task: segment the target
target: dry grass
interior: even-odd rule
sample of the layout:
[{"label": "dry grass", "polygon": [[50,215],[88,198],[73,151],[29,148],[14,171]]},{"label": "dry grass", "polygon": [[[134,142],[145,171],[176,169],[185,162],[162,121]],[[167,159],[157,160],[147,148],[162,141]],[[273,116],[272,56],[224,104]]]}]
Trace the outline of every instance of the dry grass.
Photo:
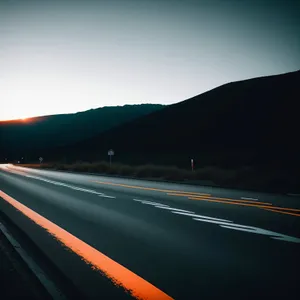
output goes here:
[{"label": "dry grass", "polygon": [[106,162],[96,162],[92,163],[79,161],[71,164],[56,163],[32,164],[18,165],[20,166],[44,169],[95,173],[102,174],[125,176],[147,179],[157,179],[175,181],[190,181],[202,183],[206,181],[213,184],[225,187],[248,189],[276,192],[290,192],[299,190],[299,185],[295,178],[286,173],[280,173],[267,170],[259,170],[254,168],[246,167],[238,169],[228,169],[211,166],[204,167],[193,171],[179,168],[175,166],[144,165],[138,166],[133,166],[116,163],[110,164]]},{"label": "dry grass", "polygon": [[149,165],[133,166],[114,163],[110,165],[106,162],[96,162],[92,163],[86,162],[78,162],[71,164],[56,163],[40,164],[32,164],[18,165],[21,166],[35,168],[60,170],[81,172],[85,172],[116,175],[137,177],[138,178],[151,178],[177,181],[190,180],[209,180],[217,183],[222,181],[226,178],[230,180],[234,172],[229,170],[223,170],[213,167],[208,167],[193,171],[189,170],[181,169],[175,166],[162,166],[147,164]]}]

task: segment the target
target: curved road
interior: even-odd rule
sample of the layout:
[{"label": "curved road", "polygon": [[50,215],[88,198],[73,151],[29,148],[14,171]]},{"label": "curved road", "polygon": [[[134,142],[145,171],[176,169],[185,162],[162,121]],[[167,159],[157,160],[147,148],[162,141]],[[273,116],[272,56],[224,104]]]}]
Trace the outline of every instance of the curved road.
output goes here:
[{"label": "curved road", "polygon": [[272,299],[295,298],[299,291],[298,284],[300,261],[300,199],[288,196],[231,190],[138,180],[23,168],[11,165],[0,165],[0,210],[27,234],[39,249],[76,287],[85,298],[120,299],[250,299],[266,297]]}]

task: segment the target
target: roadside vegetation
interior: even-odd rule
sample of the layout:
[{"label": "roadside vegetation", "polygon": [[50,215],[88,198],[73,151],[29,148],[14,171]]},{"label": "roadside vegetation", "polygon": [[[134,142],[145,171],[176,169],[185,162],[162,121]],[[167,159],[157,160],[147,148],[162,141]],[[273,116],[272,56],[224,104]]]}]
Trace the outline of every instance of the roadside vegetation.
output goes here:
[{"label": "roadside vegetation", "polygon": [[133,166],[117,163],[99,162],[90,163],[88,162],[78,162],[70,164],[56,163],[28,164],[17,164],[20,166],[43,169],[92,173],[107,175],[126,176],[135,178],[163,180],[169,181],[188,182],[196,184],[235,188],[249,189],[274,192],[289,192],[297,187],[296,177],[293,178],[283,171],[280,175],[267,168],[266,169],[260,168],[247,167],[232,169],[209,166],[200,168],[193,171],[172,166],[147,165]]}]

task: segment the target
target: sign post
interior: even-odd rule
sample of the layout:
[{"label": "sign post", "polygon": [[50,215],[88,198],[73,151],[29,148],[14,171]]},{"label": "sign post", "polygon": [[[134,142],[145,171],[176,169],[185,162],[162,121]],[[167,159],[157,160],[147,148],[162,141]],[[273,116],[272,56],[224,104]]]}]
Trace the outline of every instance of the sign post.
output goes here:
[{"label": "sign post", "polygon": [[194,170],[194,161],[195,160],[191,159],[191,168],[193,172]]},{"label": "sign post", "polygon": [[41,164],[43,160],[43,158],[41,157],[39,158],[40,164]]},{"label": "sign post", "polygon": [[108,152],[108,156],[110,157],[110,167],[111,165],[112,156],[114,155],[114,152],[111,148]]}]

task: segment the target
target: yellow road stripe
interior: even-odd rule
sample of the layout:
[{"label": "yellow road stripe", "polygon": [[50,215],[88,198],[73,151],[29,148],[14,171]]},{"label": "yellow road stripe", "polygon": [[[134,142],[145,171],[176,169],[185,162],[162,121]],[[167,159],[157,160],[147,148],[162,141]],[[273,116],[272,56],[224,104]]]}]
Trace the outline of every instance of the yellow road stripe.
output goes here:
[{"label": "yellow road stripe", "polygon": [[200,200],[210,202],[216,202],[235,205],[264,208],[268,209],[270,207],[275,210],[286,210],[291,211],[300,212],[300,209],[287,208],[281,207],[275,207],[270,203],[254,201],[255,200],[241,200],[226,198],[212,197],[211,194],[200,193],[183,191],[173,190],[158,189],[154,188],[121,184],[109,182],[95,181],[91,181],[99,184],[103,184],[115,186],[119,186],[128,188],[155,191],[167,193],[167,195],[179,196],[183,196],[187,197],[192,200]]},{"label": "yellow road stripe", "polygon": [[[195,197],[188,197],[189,199],[194,200],[198,200],[210,202],[215,202],[228,204],[244,206],[255,207],[265,207],[262,205],[254,204],[250,204],[241,202],[237,202],[224,200],[225,201],[219,200],[205,198]],[[267,205],[266,207],[268,207]]]},{"label": "yellow road stripe", "polygon": [[84,261],[103,273],[117,286],[121,286],[137,299],[147,299],[155,300],[159,299],[166,300],[174,299],[153,285],[139,276],[102,253],[76,237],[54,223],[45,218],[0,190],[0,195],[3,199],[32,220],[37,224],[42,227],[64,245],[83,258]]},{"label": "yellow road stripe", "polygon": [[196,196],[192,194],[186,194],[188,195],[182,194],[172,193],[168,193],[168,195],[173,196],[184,196],[188,197],[199,198],[199,200],[205,199],[220,200],[236,202],[245,203],[249,203],[265,205],[273,205],[270,203],[256,201],[255,202],[250,200],[239,200],[227,198],[223,198],[208,196],[209,197],[203,196]]},{"label": "yellow road stripe", "polygon": [[148,190],[161,192],[170,193],[177,193],[188,194],[205,196],[210,196],[210,194],[200,193],[195,192],[190,192],[174,190],[169,190],[152,188],[139,186],[134,186],[122,184],[108,182],[96,181],[92,181],[92,182],[100,184],[104,184],[108,185],[124,187],[129,188],[135,189]]},{"label": "yellow road stripe", "polygon": [[300,217],[300,214],[293,213],[279,210],[268,208],[263,208],[266,210],[279,213],[284,214],[292,215],[295,216]]},{"label": "yellow road stripe", "polygon": [[299,209],[286,208],[282,207],[273,207],[262,205],[249,204],[237,202],[224,201],[218,200],[209,199],[205,198],[193,197],[189,197],[189,199],[194,200],[199,200],[211,202],[216,202],[228,204],[237,205],[243,206],[256,207],[271,211],[280,213],[292,215],[296,216],[300,216],[300,215],[299,215],[295,213],[290,213],[283,211],[285,210],[292,211],[296,211],[296,212],[300,211]]},{"label": "yellow road stripe", "polygon": [[300,209],[291,208],[279,207],[273,207],[272,205],[272,209],[277,210],[284,210],[291,211],[300,212]]}]

